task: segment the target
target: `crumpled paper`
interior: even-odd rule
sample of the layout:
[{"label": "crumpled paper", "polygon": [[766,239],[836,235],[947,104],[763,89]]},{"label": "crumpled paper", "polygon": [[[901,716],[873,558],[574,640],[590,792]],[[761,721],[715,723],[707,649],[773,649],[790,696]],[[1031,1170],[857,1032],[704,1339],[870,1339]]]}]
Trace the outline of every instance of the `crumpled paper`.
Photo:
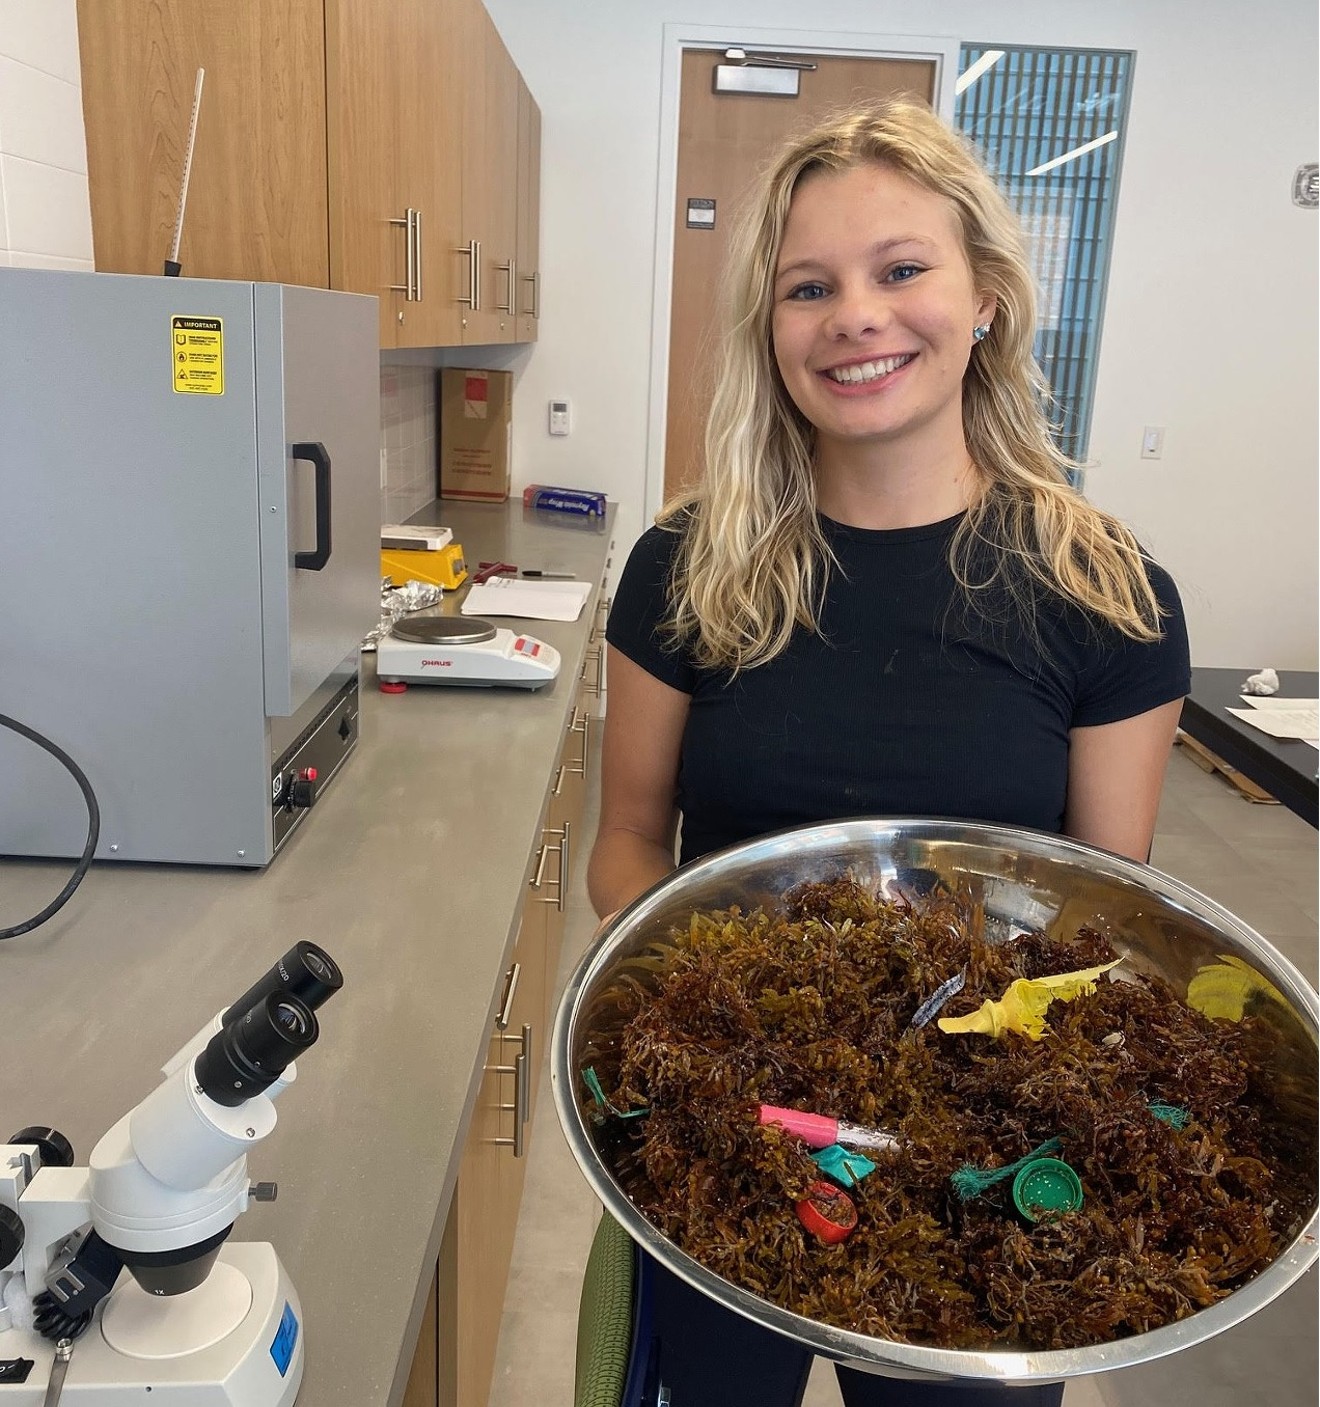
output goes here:
[{"label": "crumpled paper", "polygon": [[980,1033],[997,1038],[1006,1032],[1022,1034],[1036,1042],[1043,1037],[1046,1027],[1044,1014],[1053,1000],[1069,1001],[1078,996],[1093,992],[1096,979],[1121,962],[1121,958],[1102,966],[1034,979],[1018,979],[1009,986],[1000,1000],[987,999],[978,1010],[965,1017],[940,1019],[936,1025],[945,1033]]},{"label": "crumpled paper", "polygon": [[390,578],[382,578],[381,603],[381,618],[377,626],[368,633],[360,647],[363,652],[374,651],[379,640],[389,632],[395,622],[403,616],[436,604],[443,598],[443,589],[438,585],[411,580],[401,587],[394,587]]},{"label": "crumpled paper", "polygon": [[1266,668],[1248,677],[1241,687],[1241,693],[1248,695],[1271,695],[1276,694],[1281,684],[1277,672],[1272,668]]}]

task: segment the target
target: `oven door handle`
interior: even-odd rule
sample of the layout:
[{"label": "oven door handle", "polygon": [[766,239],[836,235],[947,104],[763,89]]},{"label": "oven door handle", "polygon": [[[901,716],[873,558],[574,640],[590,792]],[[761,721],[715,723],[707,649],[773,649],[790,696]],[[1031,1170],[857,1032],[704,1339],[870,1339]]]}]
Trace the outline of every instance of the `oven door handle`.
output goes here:
[{"label": "oven door handle", "polygon": [[331,460],[323,444],[319,442],[299,442],[291,446],[290,454],[293,459],[310,461],[314,466],[315,518],[316,544],[314,551],[294,553],[294,568],[316,571],[322,570],[330,559],[332,547],[331,538]]}]

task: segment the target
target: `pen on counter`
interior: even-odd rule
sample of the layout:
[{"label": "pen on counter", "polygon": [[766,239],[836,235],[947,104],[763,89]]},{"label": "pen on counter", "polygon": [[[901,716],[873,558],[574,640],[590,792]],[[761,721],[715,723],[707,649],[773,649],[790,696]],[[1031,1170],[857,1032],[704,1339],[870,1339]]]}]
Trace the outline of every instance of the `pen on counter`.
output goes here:
[{"label": "pen on counter", "polygon": [[550,571],[535,569],[525,569],[519,574],[525,578],[558,579],[570,580],[575,579],[575,574],[571,572]]}]

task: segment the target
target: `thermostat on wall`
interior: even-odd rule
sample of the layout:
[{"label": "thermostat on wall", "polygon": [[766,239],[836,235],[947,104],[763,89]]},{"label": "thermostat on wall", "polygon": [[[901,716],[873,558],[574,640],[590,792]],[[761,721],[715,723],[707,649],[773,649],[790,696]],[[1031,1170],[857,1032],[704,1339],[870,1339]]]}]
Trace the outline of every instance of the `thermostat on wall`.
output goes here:
[{"label": "thermostat on wall", "polygon": [[556,436],[567,436],[570,431],[570,403],[566,400],[550,400],[549,405],[549,434]]}]

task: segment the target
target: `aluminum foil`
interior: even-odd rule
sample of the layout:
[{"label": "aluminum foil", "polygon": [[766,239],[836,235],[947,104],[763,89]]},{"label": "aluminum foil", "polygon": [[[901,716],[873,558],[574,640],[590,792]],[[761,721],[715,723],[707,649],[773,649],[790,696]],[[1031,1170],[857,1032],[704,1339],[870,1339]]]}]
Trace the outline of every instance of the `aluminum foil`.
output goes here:
[{"label": "aluminum foil", "polygon": [[443,588],[434,584],[411,581],[400,587],[394,587],[390,578],[386,577],[381,580],[381,618],[377,626],[370,631],[364,639],[361,648],[365,652],[375,651],[378,642],[402,616],[437,604],[443,598]]}]

